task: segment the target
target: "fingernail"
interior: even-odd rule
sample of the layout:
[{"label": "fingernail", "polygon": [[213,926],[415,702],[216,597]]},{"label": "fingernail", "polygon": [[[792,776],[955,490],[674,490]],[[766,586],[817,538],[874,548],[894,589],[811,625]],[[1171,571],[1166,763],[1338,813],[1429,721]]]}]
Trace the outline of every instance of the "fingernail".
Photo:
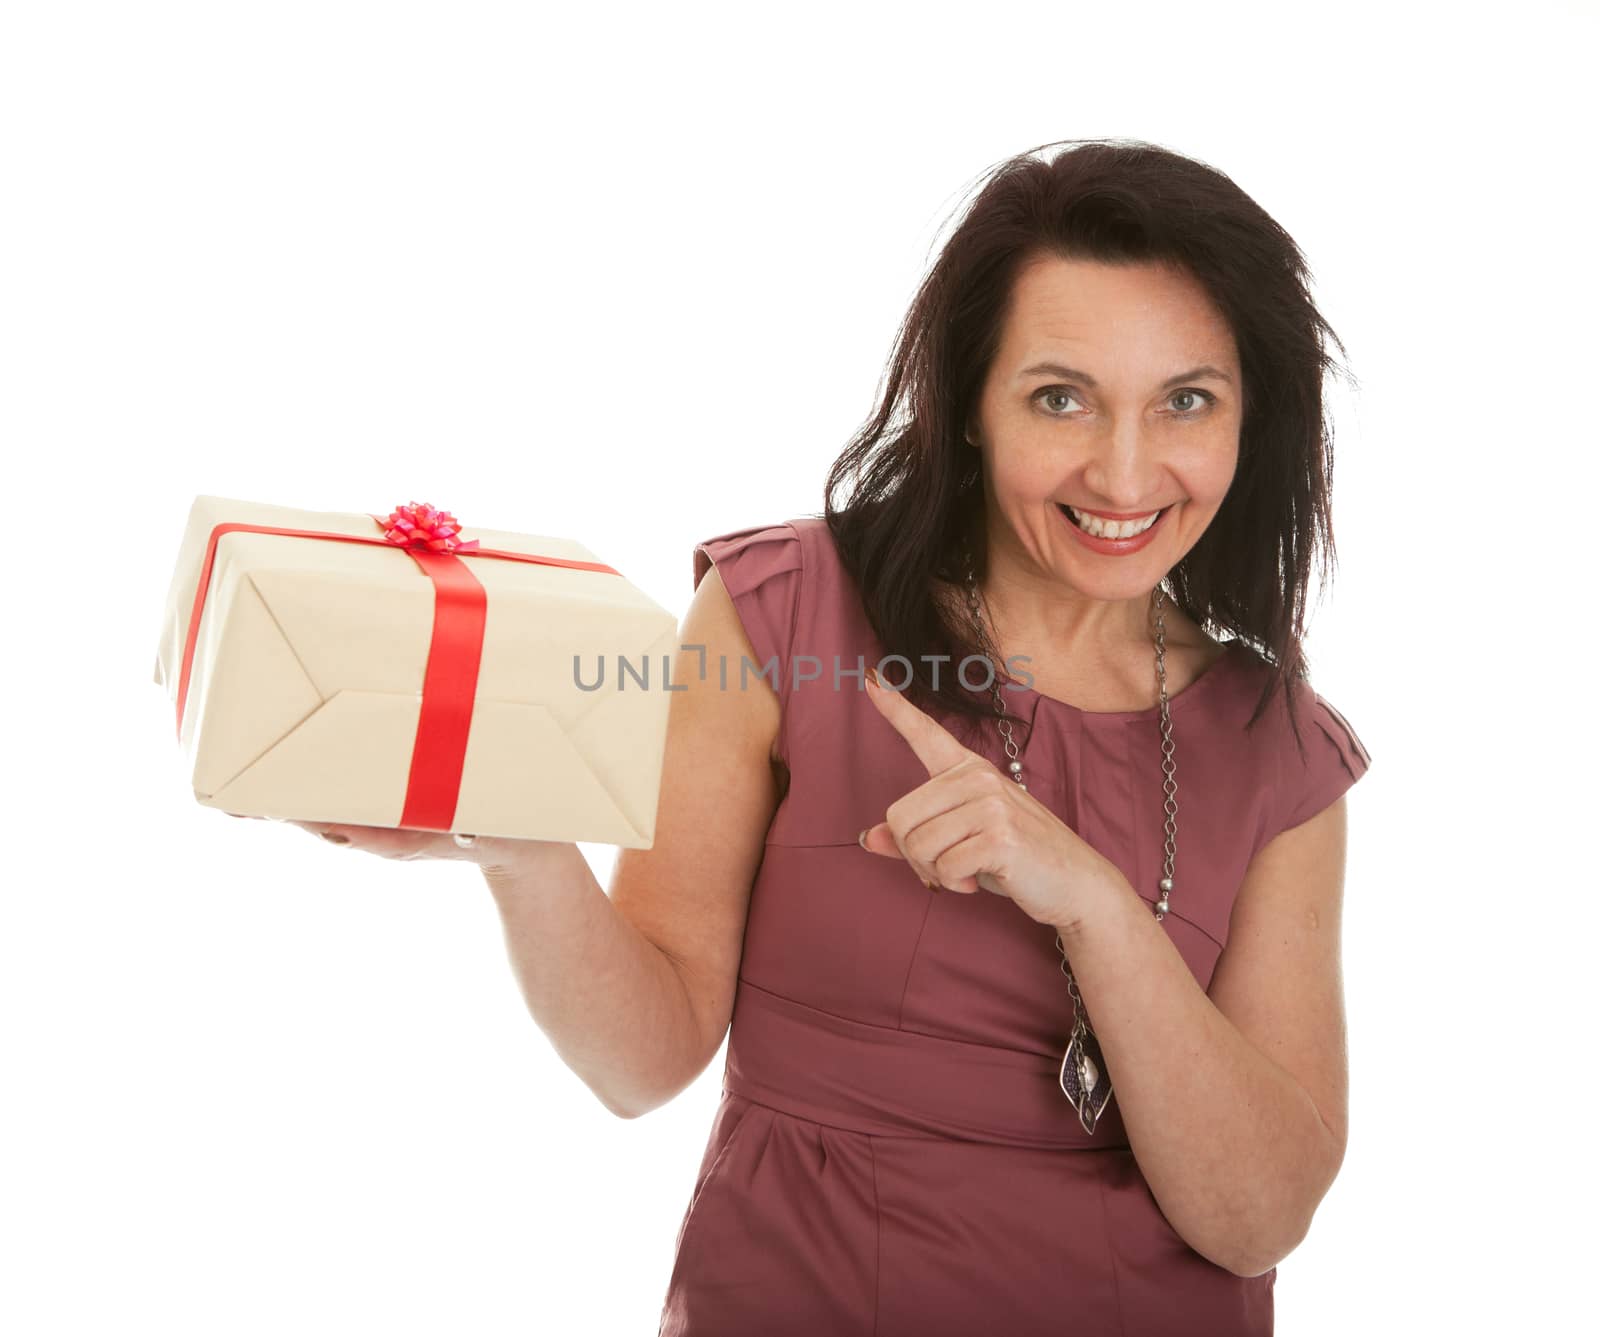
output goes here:
[{"label": "fingernail", "polygon": [[867,848],[865,844],[865,839],[868,829],[862,829],[858,836],[858,843],[864,850]]},{"label": "fingernail", "polygon": [[349,843],[350,839],[349,837],[340,833],[322,832],[322,837],[332,843],[343,845]]},{"label": "fingernail", "polygon": [[865,672],[865,677],[875,686],[881,687],[882,685],[876,670],[875,666],[869,666]]}]

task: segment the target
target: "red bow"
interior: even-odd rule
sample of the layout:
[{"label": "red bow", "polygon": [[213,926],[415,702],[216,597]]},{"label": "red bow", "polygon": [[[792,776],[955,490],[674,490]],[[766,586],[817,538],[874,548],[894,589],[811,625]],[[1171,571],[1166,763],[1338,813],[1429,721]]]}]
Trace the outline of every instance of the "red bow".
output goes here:
[{"label": "red bow", "polygon": [[395,508],[384,522],[386,540],[398,546],[423,548],[435,552],[473,551],[479,547],[479,540],[459,541],[456,537],[462,526],[448,511],[437,510],[430,504],[413,502]]}]

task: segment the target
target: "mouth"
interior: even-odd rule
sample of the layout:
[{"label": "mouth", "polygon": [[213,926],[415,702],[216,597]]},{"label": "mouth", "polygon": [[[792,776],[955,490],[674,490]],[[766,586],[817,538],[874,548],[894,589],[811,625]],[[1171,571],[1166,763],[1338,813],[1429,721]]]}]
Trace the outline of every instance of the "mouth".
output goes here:
[{"label": "mouth", "polygon": [[1130,520],[1109,521],[1077,510],[1063,503],[1056,503],[1060,512],[1079,532],[1100,542],[1111,543],[1127,543],[1146,536],[1161,523],[1171,506]]}]

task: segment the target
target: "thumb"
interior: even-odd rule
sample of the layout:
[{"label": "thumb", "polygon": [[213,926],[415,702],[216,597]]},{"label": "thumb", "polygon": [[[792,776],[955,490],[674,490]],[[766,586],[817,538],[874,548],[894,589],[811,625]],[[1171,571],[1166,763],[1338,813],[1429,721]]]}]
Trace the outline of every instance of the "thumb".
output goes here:
[{"label": "thumb", "polygon": [[[881,822],[862,831],[858,837],[858,843],[869,853],[901,859],[905,858],[895,841],[892,831],[887,822]],[[969,876],[961,879],[959,884],[949,887],[948,890],[972,893],[980,889],[980,884],[976,876]]]},{"label": "thumb", "polygon": [[862,831],[858,839],[863,849],[870,853],[897,858],[903,858],[887,822],[880,822]]},{"label": "thumb", "polygon": [[855,837],[868,854],[885,854],[892,859],[904,859],[904,854],[899,853],[899,846],[894,841],[894,832],[891,832],[889,822],[879,822]]}]

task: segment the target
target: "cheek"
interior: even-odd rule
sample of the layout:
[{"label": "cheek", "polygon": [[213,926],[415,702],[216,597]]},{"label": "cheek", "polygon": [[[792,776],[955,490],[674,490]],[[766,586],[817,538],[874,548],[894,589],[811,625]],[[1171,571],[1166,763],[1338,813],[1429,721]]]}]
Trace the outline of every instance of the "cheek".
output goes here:
[{"label": "cheek", "polygon": [[1219,506],[1229,490],[1237,473],[1238,457],[1237,445],[1229,441],[1213,449],[1197,452],[1191,456],[1181,476],[1188,494],[1195,502],[1212,507]]},{"label": "cheek", "polygon": [[1044,452],[1031,455],[1018,452],[1008,452],[1004,458],[988,460],[988,465],[992,482],[1000,493],[1023,501],[1050,497],[1060,483],[1060,462],[1047,459]]}]

